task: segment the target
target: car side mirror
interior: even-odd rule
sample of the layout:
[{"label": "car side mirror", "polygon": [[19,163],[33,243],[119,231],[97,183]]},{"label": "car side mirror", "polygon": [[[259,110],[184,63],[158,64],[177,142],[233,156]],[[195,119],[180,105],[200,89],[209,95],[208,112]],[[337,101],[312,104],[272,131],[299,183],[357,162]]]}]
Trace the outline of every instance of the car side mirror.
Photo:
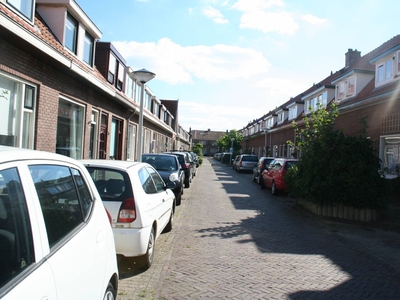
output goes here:
[{"label": "car side mirror", "polygon": [[167,182],[164,187],[164,190],[168,189],[172,189],[176,187],[176,186],[175,182]]}]

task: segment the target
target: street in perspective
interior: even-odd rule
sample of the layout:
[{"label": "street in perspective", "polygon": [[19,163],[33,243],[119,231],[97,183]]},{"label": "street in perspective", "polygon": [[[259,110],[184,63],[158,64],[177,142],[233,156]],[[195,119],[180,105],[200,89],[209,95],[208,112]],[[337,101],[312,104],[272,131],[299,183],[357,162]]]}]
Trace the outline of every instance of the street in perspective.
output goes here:
[{"label": "street in perspective", "polygon": [[170,232],[161,234],[156,243],[153,264],[148,270],[140,270],[133,261],[122,261],[119,266],[120,276],[117,300],[152,299],[400,299],[400,237],[398,232],[328,220],[316,219],[296,207],[296,200],[285,195],[273,196],[270,189],[262,189],[252,178],[252,173],[236,173],[231,166],[221,163],[210,157],[204,157],[204,162],[198,169],[190,189],[185,189],[180,206],[176,206],[173,227]]}]

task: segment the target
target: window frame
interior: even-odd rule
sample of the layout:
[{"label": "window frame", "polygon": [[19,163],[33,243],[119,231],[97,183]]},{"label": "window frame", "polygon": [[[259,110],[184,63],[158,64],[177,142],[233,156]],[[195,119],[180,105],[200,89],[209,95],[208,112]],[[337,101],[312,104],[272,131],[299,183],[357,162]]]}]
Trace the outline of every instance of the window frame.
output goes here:
[{"label": "window frame", "polygon": [[[35,5],[35,0],[18,0],[20,1],[12,0],[5,0],[6,4],[14,11],[15,11],[24,18],[28,20],[33,23],[34,19]],[[30,8],[27,4],[31,3]],[[27,6],[25,7],[23,9],[23,6]],[[17,2],[19,2],[19,6],[18,4]]]},{"label": "window frame", "polygon": [[95,40],[86,30],[84,37],[84,41],[83,46],[84,44],[83,55],[83,61],[92,67],[93,66],[94,56],[94,48]]},{"label": "window frame", "polygon": [[[70,12],[67,11],[65,23],[65,30],[64,45],[68,50],[72,52],[76,55],[77,53],[77,46],[78,36],[79,22],[73,16]],[[68,25],[72,25],[70,30],[69,28],[68,30]]]}]

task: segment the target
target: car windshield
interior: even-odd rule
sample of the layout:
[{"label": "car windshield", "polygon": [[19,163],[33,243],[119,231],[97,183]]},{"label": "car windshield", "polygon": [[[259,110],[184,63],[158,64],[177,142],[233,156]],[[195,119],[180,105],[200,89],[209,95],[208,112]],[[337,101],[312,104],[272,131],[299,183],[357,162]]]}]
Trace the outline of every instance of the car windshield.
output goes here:
[{"label": "car windshield", "polygon": [[257,162],[258,160],[257,156],[243,156],[242,161],[252,161]]},{"label": "car windshield", "polygon": [[156,170],[161,171],[176,171],[178,168],[175,157],[159,156],[143,156],[143,160],[142,161],[147,163],[153,166]]}]

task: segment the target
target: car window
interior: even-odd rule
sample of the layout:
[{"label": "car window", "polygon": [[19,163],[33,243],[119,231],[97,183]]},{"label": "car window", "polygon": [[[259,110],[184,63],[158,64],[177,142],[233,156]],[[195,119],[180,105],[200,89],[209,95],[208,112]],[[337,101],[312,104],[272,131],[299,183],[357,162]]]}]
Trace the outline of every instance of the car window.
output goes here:
[{"label": "car window", "polygon": [[87,167],[87,169],[94,182],[97,189],[103,201],[119,201],[121,202],[128,198],[133,198],[133,193],[128,174],[125,172],[111,169],[107,168],[97,167]]},{"label": "car window", "polygon": [[155,187],[157,192],[161,192],[164,191],[164,182],[160,176],[157,172],[157,171],[152,168],[148,167],[146,168],[154,182]]},{"label": "car window", "polygon": [[[81,200],[77,191],[76,183],[70,169],[66,166],[48,165],[31,165],[29,168],[37,193],[40,203],[46,227],[50,247],[52,247],[70,233],[79,225],[84,222],[84,218],[91,207],[91,201],[88,202],[87,197],[84,201],[84,205],[85,213],[81,206]],[[85,185],[81,183],[81,189],[87,189]]]},{"label": "car window", "polygon": [[285,170],[289,170],[290,168],[298,163],[297,161],[287,161],[285,165]]},{"label": "car window", "polygon": [[242,161],[252,161],[257,162],[258,160],[257,156],[243,156]]},{"label": "car window", "polygon": [[148,194],[152,194],[157,193],[157,190],[151,177],[151,176],[148,171],[147,168],[141,168],[138,173],[140,181],[142,185],[144,191]]},{"label": "car window", "polygon": [[11,169],[1,170],[0,175],[2,179],[0,189],[0,243],[1,247],[0,260],[0,288],[12,279],[18,275],[29,266],[34,263],[34,255],[33,240],[26,201],[18,173],[16,167]]}]

